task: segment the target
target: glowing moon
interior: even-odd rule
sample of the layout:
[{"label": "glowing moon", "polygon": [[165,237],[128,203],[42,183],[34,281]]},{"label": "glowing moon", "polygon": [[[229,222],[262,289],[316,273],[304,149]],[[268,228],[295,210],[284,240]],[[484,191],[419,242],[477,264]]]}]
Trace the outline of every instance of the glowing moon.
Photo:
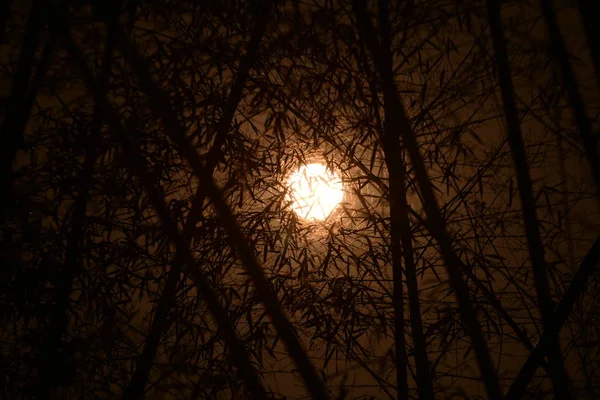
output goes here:
[{"label": "glowing moon", "polygon": [[329,170],[325,165],[317,163],[312,163],[301,167],[298,171],[292,174],[287,181],[288,191],[287,200],[292,202],[291,206],[295,213],[300,217],[307,220],[325,220],[341,201],[343,197],[343,185],[339,176],[335,173]]}]

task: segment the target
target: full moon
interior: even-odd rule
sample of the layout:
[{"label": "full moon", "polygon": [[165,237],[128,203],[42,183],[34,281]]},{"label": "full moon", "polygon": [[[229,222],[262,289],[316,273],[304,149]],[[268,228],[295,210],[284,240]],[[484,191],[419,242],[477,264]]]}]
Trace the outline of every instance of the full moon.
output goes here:
[{"label": "full moon", "polygon": [[326,219],[341,201],[343,197],[343,185],[339,176],[334,172],[329,170],[325,165],[317,163],[312,163],[301,167],[298,171],[291,174],[287,181],[288,191],[287,200],[291,202],[292,209],[300,217],[307,220],[322,220]]}]

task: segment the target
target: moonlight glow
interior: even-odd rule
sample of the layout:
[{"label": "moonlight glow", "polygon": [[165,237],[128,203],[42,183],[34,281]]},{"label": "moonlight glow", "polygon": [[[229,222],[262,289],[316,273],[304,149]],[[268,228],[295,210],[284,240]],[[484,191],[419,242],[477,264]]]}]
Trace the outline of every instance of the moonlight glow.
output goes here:
[{"label": "moonlight glow", "polygon": [[343,198],[343,186],[341,180],[338,175],[331,171],[324,165],[318,163],[314,163],[303,166],[296,172],[291,175],[287,181],[288,189],[288,200],[292,202],[292,208],[298,216],[307,220],[323,220],[331,213]]}]

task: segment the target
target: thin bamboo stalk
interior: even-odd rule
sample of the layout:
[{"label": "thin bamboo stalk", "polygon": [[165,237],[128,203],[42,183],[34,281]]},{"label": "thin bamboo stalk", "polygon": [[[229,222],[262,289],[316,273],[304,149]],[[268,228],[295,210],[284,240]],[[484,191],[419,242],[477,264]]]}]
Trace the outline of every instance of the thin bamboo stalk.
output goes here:
[{"label": "thin bamboo stalk", "polygon": [[[81,52],[73,42],[68,31],[63,28],[63,37],[69,54],[75,62],[95,100],[101,107],[104,116],[124,149],[128,154],[128,168],[139,177],[146,192],[159,215],[162,224],[170,239],[175,245],[178,252],[184,254],[186,266],[214,318],[223,330],[227,342],[232,349],[230,355],[232,362],[237,368],[242,379],[246,382],[247,386],[257,398],[264,399],[266,395],[257,373],[251,363],[247,352],[243,344],[240,340],[226,310],[222,306],[203,273],[184,244],[176,223],[172,220],[164,198],[154,184],[152,178],[144,168],[145,162],[138,149],[131,144],[131,135],[123,128],[118,116],[108,102],[105,87],[100,86],[89,69]],[[67,27],[67,18],[56,21]]]},{"label": "thin bamboo stalk", "polygon": [[[74,277],[81,264],[82,246],[81,240],[85,222],[86,211],[90,194],[90,187],[98,155],[97,152],[102,124],[102,119],[99,107],[95,106],[93,111],[91,132],[85,149],[83,166],[79,181],[79,185],[71,221],[71,228],[67,238],[67,243],[64,266],[59,276],[56,286],[56,303],[50,319],[50,323],[47,331],[48,335],[47,341],[42,352],[43,356],[39,376],[40,382],[39,388],[45,397],[50,395],[59,381],[55,376],[64,372],[62,368],[56,368],[57,360],[61,358],[59,352],[62,347],[63,338],[68,329],[68,312]],[[54,29],[45,49],[26,103],[26,113],[28,117],[35,98],[37,89],[41,83],[56,41],[56,30]],[[108,30],[100,74],[100,84],[104,86],[108,83],[111,67],[111,60],[114,47],[115,30]],[[21,124],[24,128],[25,121]]]},{"label": "thin bamboo stalk", "polygon": [[578,0],[578,6],[583,27],[587,42],[587,47],[590,53],[595,72],[598,89],[598,95],[600,95],[600,33],[596,26],[597,22],[600,17],[600,3],[596,1],[586,0]]},{"label": "thin bamboo stalk", "polygon": [[21,117],[26,119],[17,122],[18,129],[24,132],[26,124],[37,97],[38,91],[42,85],[52,58],[56,43],[56,33],[53,31],[47,41],[39,61],[37,65],[36,70],[29,89],[25,97],[23,105],[23,112]]},{"label": "thin bamboo stalk", "polygon": [[[399,132],[395,130],[392,123],[394,110],[388,106],[392,103],[384,98],[385,126],[383,140],[386,163],[388,167],[390,179],[390,197],[392,256],[394,256],[394,248],[397,247],[398,257],[403,256],[405,267],[404,271],[407,282],[411,327],[415,353],[416,375],[416,380],[419,398],[425,400],[434,400],[432,375],[430,369],[422,321],[417,282],[409,214],[408,209],[406,183],[406,171],[399,140]],[[386,62],[386,69],[392,69],[391,43],[389,29],[388,0],[380,0],[378,10],[379,23],[382,40],[382,49]],[[400,273],[400,261],[394,264],[394,271]],[[407,387],[401,397],[408,398],[408,384],[404,382]],[[406,368],[397,368],[403,374],[406,381]],[[396,277],[393,284],[396,285]],[[401,279],[398,284],[402,285]],[[402,343],[397,342],[397,346]]]},{"label": "thin bamboo stalk", "polygon": [[[575,75],[569,60],[569,55],[555,15],[551,0],[541,0],[541,4],[544,17],[550,37],[550,43],[552,52],[562,77],[562,85],[566,89],[570,103],[580,135],[580,139],[583,144],[590,167],[592,171],[596,186],[596,193],[600,195],[600,157],[598,153],[598,141],[597,136],[592,133],[591,123],[588,117],[585,104],[581,95]],[[600,75],[595,78],[600,79]],[[594,43],[589,42],[590,46]]]},{"label": "thin bamboo stalk", "polygon": [[26,111],[23,107],[34,63],[42,28],[45,5],[41,0],[35,0],[32,5],[26,28],[24,39],[16,69],[14,73],[4,121],[0,133],[0,139],[3,143],[0,147],[0,213],[3,219],[8,213],[10,201],[13,173],[12,166],[19,148],[23,145],[24,137],[24,128],[29,115],[24,115]]},{"label": "thin bamboo stalk", "polygon": [[491,359],[469,295],[469,290],[461,275],[459,268],[461,264],[460,260],[453,251],[450,238],[446,231],[445,224],[432,188],[423,159],[420,154],[417,142],[397,92],[391,70],[385,68],[386,64],[381,52],[379,43],[377,43],[375,31],[370,21],[364,2],[360,0],[353,0],[353,6],[356,18],[359,24],[359,30],[363,30],[363,35],[382,81],[383,91],[387,94],[386,98],[394,112],[392,115],[394,131],[400,132],[411,159],[429,221],[431,232],[438,242],[441,254],[445,262],[452,286],[458,298],[461,317],[471,338],[474,350],[479,366],[482,379],[485,383],[488,395],[492,399],[499,399],[503,397],[496,372]]},{"label": "thin bamboo stalk", "polygon": [[[184,257],[178,252],[175,256],[164,288],[151,325],[150,331],[146,339],[142,353],[138,359],[130,384],[124,392],[124,398],[133,399],[143,398],[145,388],[158,348],[162,336],[171,326],[168,316],[175,303],[176,286],[179,281],[184,264]],[[230,129],[234,114],[242,98],[242,93],[248,79],[250,70],[254,65],[258,55],[259,46],[263,36],[269,16],[268,13],[257,14],[258,20],[253,30],[246,55],[241,62],[236,79],[228,97],[223,115],[217,125],[216,135],[213,146],[209,152],[206,168],[211,176],[218,165],[224,151],[223,146]],[[192,240],[194,230],[202,214],[205,198],[205,193],[199,187],[193,199],[191,209],[182,233],[185,249],[189,248]]]},{"label": "thin bamboo stalk", "polygon": [[[290,323],[281,308],[277,297],[255,257],[234,216],[223,198],[221,193],[212,180],[212,177],[204,167],[200,157],[188,142],[185,136],[185,129],[180,123],[170,106],[164,102],[164,97],[160,89],[153,80],[147,66],[137,52],[135,46],[123,31],[119,36],[119,47],[129,62],[138,78],[142,89],[150,99],[150,106],[157,117],[161,119],[166,128],[166,132],[175,143],[180,153],[190,165],[206,193],[215,207],[223,225],[226,229],[233,247],[237,249],[239,257],[255,284],[258,296],[268,312],[277,331],[298,368],[309,391],[314,398],[327,398],[328,394],[323,383],[299,341],[294,328]],[[265,9],[269,9],[272,5],[266,2]]]},{"label": "thin bamboo stalk", "polygon": [[[402,262],[403,250],[401,244],[401,237],[403,232],[402,217],[400,211],[401,203],[407,198],[402,196],[402,191],[405,183],[403,173],[404,167],[398,165],[398,155],[401,154],[397,134],[394,129],[390,115],[394,110],[390,109],[389,102],[385,101],[385,115],[383,133],[384,153],[390,176],[390,186],[389,197],[391,222],[390,231],[392,262],[393,294],[395,351],[396,355],[396,374],[398,398],[409,398],[409,391],[407,377],[407,370],[408,360],[406,352],[406,344],[404,324],[404,299],[402,273]],[[391,54],[389,53],[390,37],[388,18],[388,4],[386,0],[379,0],[379,8],[380,32],[383,50],[387,68],[391,68]]]},{"label": "thin bamboo stalk", "polygon": [[10,15],[10,0],[0,0],[0,44],[3,44],[6,26]]},{"label": "thin bamboo stalk", "polygon": [[[529,252],[529,256],[532,266],[539,308],[543,321],[544,331],[548,331],[548,326],[552,324],[553,302],[547,275],[543,244],[540,235],[532,184],[527,163],[524,143],[522,137],[515,97],[510,71],[507,45],[502,28],[500,3],[492,0],[487,0],[488,16],[492,36],[500,86],[508,129],[508,140],[516,172],[518,189],[520,196]],[[560,347],[559,336],[552,338],[548,355],[551,380],[557,396],[562,399],[571,399],[569,388],[569,379],[564,367]]]}]

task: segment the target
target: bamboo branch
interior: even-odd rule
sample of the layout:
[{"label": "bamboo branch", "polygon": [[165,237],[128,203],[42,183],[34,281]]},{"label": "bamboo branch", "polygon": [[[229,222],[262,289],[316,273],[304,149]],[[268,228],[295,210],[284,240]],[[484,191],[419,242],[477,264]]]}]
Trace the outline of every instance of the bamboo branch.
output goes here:
[{"label": "bamboo branch", "polygon": [[[143,398],[144,392],[162,335],[169,329],[170,323],[168,319],[169,311],[174,305],[177,284],[184,265],[184,258],[178,251],[175,256],[162,294],[155,312],[153,320],[141,354],[136,365],[130,384],[124,392],[124,398],[135,399]],[[217,125],[216,136],[205,166],[208,172],[212,176],[224,152],[223,145],[229,132],[234,115],[242,98],[242,93],[248,79],[250,70],[256,62],[260,43],[265,31],[269,15],[268,13],[260,13],[252,33],[246,56],[241,61],[236,79],[231,90],[226,103],[224,112]],[[199,186],[193,198],[191,209],[183,230],[184,247],[188,249],[191,243],[194,230],[202,214],[204,202],[206,198],[203,191]]]}]

